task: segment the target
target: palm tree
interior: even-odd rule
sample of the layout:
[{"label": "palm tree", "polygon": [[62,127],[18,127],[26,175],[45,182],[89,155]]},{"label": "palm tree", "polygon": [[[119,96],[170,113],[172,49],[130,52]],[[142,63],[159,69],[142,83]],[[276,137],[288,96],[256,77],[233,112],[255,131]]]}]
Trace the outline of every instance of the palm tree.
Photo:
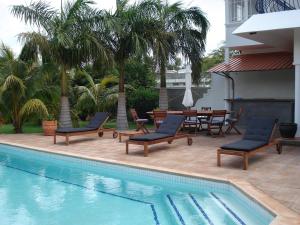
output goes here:
[{"label": "palm tree", "polygon": [[117,10],[113,13],[107,13],[106,17],[109,25],[110,25],[107,29],[107,40],[109,40],[109,47],[114,54],[114,58],[118,68],[119,74],[119,93],[118,98],[117,121],[117,128],[120,130],[128,129],[128,125],[126,108],[125,85],[125,64],[129,58],[135,55],[141,56],[146,54],[149,48],[149,44],[153,35],[152,30],[154,25],[153,16],[153,12],[155,12],[156,3],[150,0],[146,0],[132,5],[128,5],[128,0],[117,0]]},{"label": "palm tree", "polygon": [[88,0],[76,0],[73,2],[68,2],[58,10],[53,8],[45,2],[40,1],[26,5],[17,5],[12,7],[12,14],[24,21],[27,24],[33,25],[38,28],[36,32],[21,33],[19,37],[21,41],[25,42],[25,45],[31,46],[32,57],[38,54],[42,55],[43,63],[54,62],[59,69],[61,89],[61,104],[59,120],[60,127],[72,127],[69,100],[69,90],[70,70],[75,67],[80,66],[85,62],[89,62],[94,58],[100,56],[108,60],[109,57],[106,50],[103,46],[103,42],[100,33],[95,31],[101,26],[102,16],[102,11],[91,8],[92,1]]},{"label": "palm tree", "polygon": [[77,107],[87,110],[92,113],[103,111],[109,111],[109,109],[117,103],[118,93],[118,77],[111,75],[104,78],[98,83],[94,81],[90,74],[83,70],[79,72],[84,76],[88,83],[87,85],[83,86],[78,86],[77,89],[79,93],[79,99],[78,97]]},{"label": "palm tree", "polygon": [[36,84],[36,80],[38,73],[39,66],[35,63],[28,63],[17,58],[15,58],[13,53],[11,49],[3,44],[2,44],[0,48],[0,102],[1,108],[7,111],[11,118],[16,133],[21,133],[24,120],[30,115],[35,114],[41,117],[48,115],[47,109],[44,103],[39,99],[35,97]]},{"label": "palm tree", "polygon": [[201,10],[197,7],[193,7],[186,9],[183,8],[181,3],[178,2],[173,4],[164,3],[160,2],[158,23],[157,24],[157,28],[156,37],[153,43],[153,50],[160,72],[160,94],[159,107],[162,109],[168,109],[168,100],[166,86],[166,68],[169,60],[176,60],[177,55],[180,54],[189,60],[192,65],[192,76],[195,83],[199,82],[201,69],[201,61],[205,48],[206,35],[209,25],[208,21]]}]

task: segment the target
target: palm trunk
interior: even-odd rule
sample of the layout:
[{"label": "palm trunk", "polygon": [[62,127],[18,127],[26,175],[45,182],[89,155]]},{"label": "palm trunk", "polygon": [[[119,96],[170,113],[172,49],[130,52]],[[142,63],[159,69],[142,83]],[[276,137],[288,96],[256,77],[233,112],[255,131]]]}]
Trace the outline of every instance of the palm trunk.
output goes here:
[{"label": "palm trunk", "polygon": [[126,107],[126,103],[125,86],[124,81],[125,83],[125,62],[121,62],[119,65],[120,74],[119,79],[119,92],[118,99],[117,118],[117,129],[120,130],[127,130],[128,128],[128,124]]},{"label": "palm trunk", "polygon": [[59,127],[63,128],[67,128],[72,127],[72,123],[70,109],[69,100],[67,96],[61,96],[60,112],[59,119]]},{"label": "palm trunk", "polygon": [[61,101],[60,108],[59,123],[59,127],[63,128],[67,128],[72,127],[72,123],[70,110],[70,106],[68,96],[68,76],[66,72],[66,68],[63,66],[62,65],[61,72]]},{"label": "palm trunk", "polygon": [[164,61],[160,63],[160,84],[159,101],[159,108],[162,110],[168,110],[168,97],[166,85],[166,68],[165,63]]}]

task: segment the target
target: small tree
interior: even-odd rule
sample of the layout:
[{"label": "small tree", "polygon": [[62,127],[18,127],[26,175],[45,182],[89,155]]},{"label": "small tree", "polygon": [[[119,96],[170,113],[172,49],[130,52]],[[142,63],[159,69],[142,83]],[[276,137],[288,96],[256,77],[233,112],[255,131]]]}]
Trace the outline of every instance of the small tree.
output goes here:
[{"label": "small tree", "polygon": [[16,133],[21,133],[24,120],[30,116],[30,115],[35,114],[41,117],[48,115],[47,109],[44,103],[38,98],[34,98],[35,92],[36,77],[38,73],[36,73],[38,66],[33,63],[27,63],[19,59],[14,58],[13,52],[6,46],[3,43],[0,49],[0,95],[0,99],[2,107],[6,109],[11,119]]}]

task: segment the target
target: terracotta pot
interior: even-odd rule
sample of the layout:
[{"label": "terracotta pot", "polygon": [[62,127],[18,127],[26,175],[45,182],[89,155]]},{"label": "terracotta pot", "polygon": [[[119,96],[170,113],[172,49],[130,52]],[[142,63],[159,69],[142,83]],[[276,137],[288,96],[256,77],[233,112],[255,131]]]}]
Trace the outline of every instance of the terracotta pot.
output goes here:
[{"label": "terracotta pot", "polygon": [[56,120],[54,121],[43,121],[42,124],[43,129],[45,137],[46,136],[54,136],[55,132],[55,131],[57,128],[57,122]]}]

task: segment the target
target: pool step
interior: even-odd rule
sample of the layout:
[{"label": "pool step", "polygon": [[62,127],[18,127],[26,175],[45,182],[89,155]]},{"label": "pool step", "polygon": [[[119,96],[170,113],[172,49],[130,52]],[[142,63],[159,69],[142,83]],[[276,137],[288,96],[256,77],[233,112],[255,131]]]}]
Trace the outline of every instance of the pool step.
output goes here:
[{"label": "pool step", "polygon": [[209,194],[191,194],[186,195],[178,194],[170,194],[166,196],[168,205],[174,216],[176,220],[179,225],[192,225],[196,224],[207,225],[224,225],[222,224],[231,225],[245,225],[244,221],[235,213],[233,208],[232,210],[227,204],[227,209],[221,202],[222,198],[213,193]]},{"label": "pool step", "polygon": [[189,195],[174,194],[170,195],[170,194],[166,196],[167,200],[170,210],[174,215],[179,225],[189,225],[210,224],[208,223],[207,223],[205,218],[200,214],[199,213],[196,207],[192,203]]}]

